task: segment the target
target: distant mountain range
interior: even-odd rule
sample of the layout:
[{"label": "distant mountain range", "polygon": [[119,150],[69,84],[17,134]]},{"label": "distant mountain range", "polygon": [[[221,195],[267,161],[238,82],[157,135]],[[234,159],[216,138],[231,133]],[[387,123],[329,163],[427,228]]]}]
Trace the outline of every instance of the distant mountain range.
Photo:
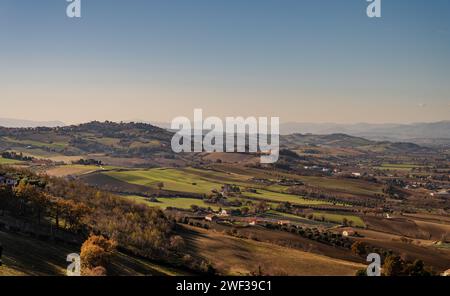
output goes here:
[{"label": "distant mountain range", "polygon": [[40,127],[52,127],[65,126],[66,124],[60,121],[38,121],[26,120],[7,118],[0,118],[0,126],[4,127],[15,128],[24,128],[31,127],[29,128]]},{"label": "distant mountain range", "polygon": [[439,121],[441,122],[425,123],[401,124],[370,124],[366,123],[348,124],[322,123],[283,123],[280,127],[280,132],[285,135],[297,133],[322,135],[333,134],[345,134],[377,141],[406,141],[423,145],[450,145],[450,121]]},{"label": "distant mountain range", "polygon": [[311,146],[335,148],[355,149],[361,152],[379,152],[402,153],[424,153],[433,152],[434,149],[427,147],[423,147],[414,143],[405,142],[376,141],[365,139],[366,138],[352,136],[345,134],[328,134],[324,135],[302,134],[296,134],[282,135],[280,138],[281,147],[292,150],[296,150],[305,146]]}]

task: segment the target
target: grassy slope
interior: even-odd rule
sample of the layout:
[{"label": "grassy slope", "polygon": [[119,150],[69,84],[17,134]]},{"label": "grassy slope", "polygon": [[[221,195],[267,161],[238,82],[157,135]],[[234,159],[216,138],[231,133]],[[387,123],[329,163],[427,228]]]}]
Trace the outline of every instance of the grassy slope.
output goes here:
[{"label": "grassy slope", "polygon": [[344,218],[348,220],[353,222],[353,226],[360,227],[364,227],[366,226],[362,219],[360,217],[352,215],[339,214],[320,212],[319,212],[312,213],[316,219],[319,218],[319,220],[322,216],[324,217],[326,221],[334,222],[335,223],[342,224]]},{"label": "grassy slope", "polygon": [[[251,178],[242,175],[230,174],[189,168],[185,169],[159,169],[144,170],[117,171],[104,173],[119,180],[134,184],[155,187],[158,182],[164,182],[164,189],[175,191],[197,193],[209,193],[214,189],[220,189],[224,183],[233,183],[242,186],[250,186],[255,185],[245,181]],[[311,205],[328,204],[327,202],[321,201],[306,200],[298,196],[284,193],[260,189],[257,193],[251,193],[247,192],[243,193],[244,196],[256,199],[263,199],[278,202],[288,202],[303,205],[307,204]],[[285,189],[280,187],[275,188],[273,185],[271,189]]]},{"label": "grassy slope", "polygon": [[125,198],[131,199],[136,202],[143,203],[152,207],[159,207],[165,209],[168,207],[174,207],[182,209],[190,209],[192,204],[201,207],[206,208],[210,207],[214,210],[218,210],[220,207],[216,205],[212,204],[205,203],[203,200],[191,198],[157,198],[158,202],[152,202],[140,196],[136,196],[130,195]]},{"label": "grassy slope", "polygon": [[246,192],[245,191],[244,196],[257,199],[261,199],[268,200],[276,202],[288,202],[293,204],[306,205],[318,205],[331,204],[325,201],[321,201],[311,200],[305,199],[299,196],[281,193],[274,192],[265,190],[258,190],[258,193],[252,193]]},{"label": "grassy slope", "polygon": [[56,244],[52,244],[34,239],[21,236],[0,231],[0,240],[4,249],[2,259],[4,266],[0,267],[0,275],[13,275],[17,274],[32,275],[64,275],[67,266],[66,259],[67,254],[79,252],[76,247]]},{"label": "grassy slope", "polygon": [[50,176],[61,177],[72,175],[80,175],[89,173],[101,170],[101,168],[97,166],[89,165],[76,165],[70,164],[72,165],[67,165],[57,166],[46,170],[46,174]]},{"label": "grassy slope", "polygon": [[67,142],[47,142],[32,140],[20,140],[7,137],[2,138],[10,143],[24,145],[28,145],[36,147],[46,148],[61,149],[61,150],[67,147],[68,147],[69,143]]},{"label": "grassy slope", "polygon": [[[68,263],[66,260],[67,255],[71,253],[79,253],[79,247],[42,241],[33,238],[2,232],[0,230],[0,242],[3,244],[4,250],[2,257],[3,265],[0,269],[0,276],[11,275],[65,275],[66,270]],[[168,267],[157,264],[121,253],[115,253],[112,260],[111,274],[124,275],[185,275],[184,272]]]},{"label": "grassy slope", "polygon": [[351,179],[340,179],[323,177],[307,176],[301,176],[301,180],[308,184],[315,186],[318,186],[325,189],[332,190],[347,192],[353,194],[360,195],[368,195],[372,196],[376,193],[381,193],[381,186],[361,180]]},{"label": "grassy slope", "polygon": [[[128,171],[112,172],[105,173],[108,175],[117,179],[134,184],[155,187],[158,182],[164,182],[164,189],[176,191],[198,193],[210,192],[213,188],[220,189],[220,184],[213,183],[205,180],[200,180],[197,176],[186,173],[180,170],[172,169],[161,169]],[[196,182],[196,186],[192,184]]]},{"label": "grassy slope", "polygon": [[18,160],[7,159],[0,157],[0,165],[6,165],[19,164],[23,162]]},{"label": "grassy slope", "polygon": [[188,243],[191,252],[198,254],[211,262],[216,269],[222,274],[231,275],[247,275],[253,272],[257,272],[260,266],[264,274],[279,275],[354,275],[357,270],[365,267],[363,265],[355,263],[301,251],[272,244],[250,240],[236,238],[212,231],[207,231],[202,229],[187,227],[188,230],[183,235]]},{"label": "grassy slope", "polygon": [[[304,176],[280,172],[276,173],[277,178],[283,177],[301,181],[308,185],[320,187],[328,190],[342,193],[346,193],[358,196],[359,195],[372,196],[377,193],[382,193],[382,185],[372,183],[363,180],[328,177]],[[214,164],[215,168],[243,174],[247,174],[255,177],[262,178],[273,179],[274,177],[270,171],[266,171],[262,169],[250,168],[242,168],[223,165],[219,164]]]}]

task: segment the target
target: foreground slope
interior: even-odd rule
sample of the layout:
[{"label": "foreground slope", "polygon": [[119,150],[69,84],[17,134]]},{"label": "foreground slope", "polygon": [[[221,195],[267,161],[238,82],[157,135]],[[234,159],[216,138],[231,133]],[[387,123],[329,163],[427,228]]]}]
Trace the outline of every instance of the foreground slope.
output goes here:
[{"label": "foreground slope", "polygon": [[190,252],[200,254],[216,268],[220,274],[229,275],[244,275],[257,274],[260,272],[265,275],[287,275],[310,276],[354,276],[357,270],[367,268],[364,265],[352,262],[337,259],[280,246],[274,244],[245,239],[238,238],[225,235],[219,232],[205,230],[203,229],[186,226],[182,235],[188,243]]}]

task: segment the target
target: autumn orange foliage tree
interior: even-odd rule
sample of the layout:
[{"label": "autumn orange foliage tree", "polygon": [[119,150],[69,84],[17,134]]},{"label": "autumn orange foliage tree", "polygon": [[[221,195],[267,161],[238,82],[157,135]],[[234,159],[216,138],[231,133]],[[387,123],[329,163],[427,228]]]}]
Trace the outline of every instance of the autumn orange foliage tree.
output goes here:
[{"label": "autumn orange foliage tree", "polygon": [[104,236],[90,235],[88,239],[84,242],[81,248],[80,258],[81,260],[81,270],[83,275],[106,275],[106,271],[110,261],[111,257],[116,246],[116,243],[112,240],[106,239]]}]

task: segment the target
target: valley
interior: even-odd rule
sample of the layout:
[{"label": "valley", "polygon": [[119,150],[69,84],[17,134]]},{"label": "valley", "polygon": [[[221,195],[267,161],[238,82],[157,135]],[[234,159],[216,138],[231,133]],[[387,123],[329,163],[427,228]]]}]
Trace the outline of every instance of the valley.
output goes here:
[{"label": "valley", "polygon": [[[371,252],[379,253],[383,259],[397,255],[408,265],[420,260],[428,272],[439,274],[450,268],[450,220],[450,157],[448,150],[408,143],[380,142],[342,134],[312,135],[293,134],[280,137],[280,160],[274,164],[260,164],[257,153],[173,153],[170,147],[171,132],[146,124],[132,123],[92,122],[86,124],[56,128],[0,128],[1,178],[24,182],[23,175],[22,171],[46,182],[71,182],[85,186],[107,199],[109,195],[131,206],[158,210],[173,223],[169,236],[178,236],[183,247],[176,248],[176,259],[167,260],[166,255],[149,256],[138,242],[128,245],[121,239],[108,271],[112,274],[194,274],[208,272],[224,275],[354,275],[366,266],[365,256]],[[55,263],[45,251],[38,255],[46,265],[30,263],[36,260],[8,251],[7,245],[46,244],[62,249],[57,254],[79,249],[83,241],[59,247],[50,241],[44,241],[24,235],[22,225],[12,234],[6,207],[0,217],[0,232],[5,251],[0,274],[61,274],[65,265],[63,256]],[[104,228],[95,231],[111,238],[117,236],[116,232],[108,229],[106,221]],[[80,230],[75,236],[82,241],[88,233]],[[82,222],[82,229],[96,229],[90,223]],[[93,197],[87,204],[102,203]],[[52,217],[44,223],[55,225]],[[24,219],[11,213],[16,221]]]}]

